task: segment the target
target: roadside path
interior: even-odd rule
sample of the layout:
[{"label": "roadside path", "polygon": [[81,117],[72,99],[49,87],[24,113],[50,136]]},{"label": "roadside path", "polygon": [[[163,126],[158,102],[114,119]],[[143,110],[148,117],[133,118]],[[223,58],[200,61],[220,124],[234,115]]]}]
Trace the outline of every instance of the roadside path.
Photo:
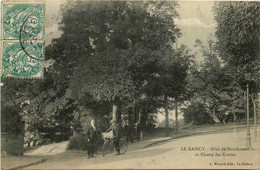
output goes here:
[{"label": "roadside path", "polygon": [[[245,130],[241,131],[233,131],[222,133],[211,133],[200,135],[194,135],[182,138],[170,139],[166,142],[160,143],[157,145],[152,146],[141,149],[128,151],[126,154],[118,156],[114,154],[107,155],[105,158],[101,156],[93,159],[87,159],[87,156],[74,157],[67,160],[62,159],[49,161],[33,166],[30,166],[25,169],[44,169],[48,168],[53,169],[141,169],[145,169],[147,168],[152,169],[156,168],[157,169],[175,168],[179,169],[200,168],[204,169],[208,168],[221,169],[255,169],[260,168],[260,140],[252,140],[253,150],[247,150],[245,144]],[[237,148],[246,150],[236,150]],[[200,148],[198,149],[192,149],[194,148]]]},{"label": "roadside path", "polygon": [[[43,146],[33,151],[26,153],[25,152],[25,156],[17,157],[10,157],[2,158],[2,168],[5,169],[24,168],[43,163],[44,162],[53,162],[61,160],[65,160],[63,161],[81,157],[86,159],[87,155],[86,151],[66,151],[67,146],[69,142],[62,142],[60,143],[52,144]],[[220,133],[241,131],[245,131],[245,125],[234,125],[230,124],[232,125],[204,127],[206,126],[189,129],[181,129],[177,135],[172,130],[169,137],[164,137],[164,134],[160,132],[159,134],[153,133],[155,134],[150,134],[146,135],[144,140],[140,142],[130,143],[128,149],[127,153],[138,150],[146,148],[153,146],[164,144],[166,142],[179,138],[187,137],[195,135],[202,135],[216,133]],[[96,157],[102,157],[100,152],[98,152]]]}]

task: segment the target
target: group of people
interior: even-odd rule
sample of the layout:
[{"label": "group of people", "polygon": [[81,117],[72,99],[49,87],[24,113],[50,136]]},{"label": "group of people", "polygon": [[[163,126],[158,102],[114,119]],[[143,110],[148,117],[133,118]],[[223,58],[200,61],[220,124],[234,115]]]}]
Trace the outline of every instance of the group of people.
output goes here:
[{"label": "group of people", "polygon": [[[89,126],[88,127],[86,132],[88,145],[88,158],[94,157],[95,147],[96,141],[97,143],[97,137],[101,132],[96,128],[95,121],[96,120],[92,119]],[[116,121],[115,120],[111,120],[111,127],[106,131],[113,131],[113,135],[114,137],[113,142],[115,146],[117,153],[117,154],[121,154],[120,153],[119,141],[122,135],[122,130],[121,124],[116,123]]]},{"label": "group of people", "polygon": [[[120,149],[119,144],[120,138],[121,138],[123,134],[123,129],[125,132],[127,143],[130,138],[131,143],[133,143],[133,139],[131,133],[131,129],[128,124],[129,123],[125,123],[122,128],[122,126],[121,123],[116,123],[116,122],[113,118],[110,122],[111,126],[110,127],[107,131],[112,131],[114,136],[113,143],[117,152],[118,156],[120,153]],[[102,134],[101,133],[97,128],[95,124],[95,120],[93,119],[91,119],[90,124],[87,128],[86,134],[87,138],[88,146],[88,158],[94,157],[95,148],[95,144],[97,143],[98,134]],[[137,140],[139,141],[140,126],[140,122],[136,124],[137,134]]]}]

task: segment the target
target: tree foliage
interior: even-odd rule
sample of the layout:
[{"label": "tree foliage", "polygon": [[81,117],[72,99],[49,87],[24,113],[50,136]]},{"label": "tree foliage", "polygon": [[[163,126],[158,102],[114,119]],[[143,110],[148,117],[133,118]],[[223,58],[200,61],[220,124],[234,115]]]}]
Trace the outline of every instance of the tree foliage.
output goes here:
[{"label": "tree foliage", "polygon": [[[220,57],[224,60],[225,64],[224,69],[227,75],[229,75],[230,84],[228,92],[232,91],[233,93],[229,105],[230,107],[238,112],[242,113],[243,107],[243,91],[245,91],[246,83],[248,83],[249,85],[250,93],[254,94],[258,92],[259,86],[259,77],[260,73],[259,69],[260,55],[259,50],[260,39],[259,32],[260,26],[259,22],[260,16],[260,6],[258,2],[216,2],[214,7],[215,19],[217,23],[217,28],[216,35],[218,42],[218,50]],[[244,75],[247,72],[251,73],[252,78],[250,81],[246,82]]]},{"label": "tree foliage", "polygon": [[[239,85],[237,81],[237,76],[232,72],[230,72],[230,68],[225,64],[223,62],[219,57],[218,49],[213,40],[209,40],[206,44],[197,39],[196,43],[196,47],[198,47],[204,59],[200,65],[195,64],[191,70],[191,73],[188,77],[189,82],[188,87],[189,91],[193,97],[192,96],[193,105],[195,101],[198,104],[195,106],[202,104],[204,109],[206,109],[206,113],[211,116],[214,121],[218,123],[225,123],[227,115],[233,115],[234,119],[243,117],[244,113],[243,89]],[[196,107],[194,106],[189,106],[190,107]]]},{"label": "tree foliage", "polygon": [[193,123],[195,125],[199,125],[210,124],[214,123],[213,119],[212,118],[208,113],[207,109],[206,109],[204,104],[199,102],[191,102],[191,104],[186,108],[182,109],[182,110],[184,114],[184,119],[185,123]]},{"label": "tree foliage", "polygon": [[[72,94],[80,96],[81,94],[88,93],[96,100],[105,100],[109,101],[120,100],[124,100],[124,98],[135,98],[140,94],[148,79],[155,70],[151,70],[160,57],[159,50],[167,44],[175,41],[175,39],[181,34],[170,17],[176,17],[177,14],[174,7],[175,3],[161,2],[156,3],[152,2],[149,3],[139,2],[74,2],[64,6],[63,15],[63,25],[62,29],[67,36],[72,35],[78,38],[81,35],[76,35],[72,28],[78,25],[79,33],[84,35],[86,40],[83,44],[88,44],[82,48],[78,48],[77,53],[77,58],[81,58],[83,62],[73,73],[72,81],[70,81],[70,85],[73,90]],[[82,36],[80,41],[75,41],[73,46],[82,47]],[[172,10],[168,14],[170,6]],[[78,16],[82,16],[79,20]]]},{"label": "tree foliage", "polygon": [[260,6],[258,2],[216,2],[214,7],[215,19],[217,23],[217,27],[216,36],[218,40],[219,51],[222,59],[231,65],[238,66],[242,67],[247,65],[251,66],[254,62],[256,60],[260,58],[259,49],[260,37],[259,33],[260,25]]},{"label": "tree foliage", "polygon": [[[153,88],[162,67],[160,61],[164,52],[164,48],[174,43],[177,37],[181,35],[180,31],[176,26],[173,19],[178,16],[176,10],[177,2],[118,2],[114,1],[108,2],[73,1],[65,3],[62,7],[62,20],[60,24],[60,28],[63,32],[60,38],[55,39],[45,50],[46,60],[44,79],[31,81],[21,80],[14,83],[15,80],[4,80],[9,83],[7,92],[12,91],[12,98],[8,102],[14,101],[17,106],[21,109],[20,113],[25,117],[26,123],[26,131],[32,132],[36,131],[42,134],[46,134],[48,139],[54,137],[57,133],[66,136],[74,131],[80,131],[87,122],[90,116],[109,114],[112,103],[117,102],[123,104],[129,102],[133,102],[134,98],[138,101],[143,95],[150,95],[151,100],[155,100],[149,92]],[[154,110],[146,108],[142,110]]]}]

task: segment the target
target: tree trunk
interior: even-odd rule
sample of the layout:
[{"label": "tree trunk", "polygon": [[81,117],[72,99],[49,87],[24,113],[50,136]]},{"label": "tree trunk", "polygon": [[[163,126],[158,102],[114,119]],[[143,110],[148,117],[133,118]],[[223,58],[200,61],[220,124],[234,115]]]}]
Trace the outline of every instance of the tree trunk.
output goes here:
[{"label": "tree trunk", "polygon": [[164,102],[165,116],[165,135],[168,136],[169,136],[169,122],[168,107],[168,99],[167,95],[164,95]]},{"label": "tree trunk", "polygon": [[254,113],[254,125],[255,137],[255,141],[257,138],[257,118],[256,105],[255,101],[253,101]]},{"label": "tree trunk", "polygon": [[176,129],[176,133],[178,133],[179,126],[178,123],[178,104],[177,97],[175,97],[175,115]]},{"label": "tree trunk", "polygon": [[112,117],[113,120],[116,120],[117,109],[117,105],[115,104],[113,104],[113,108]]},{"label": "tree trunk", "polygon": [[215,112],[215,108],[213,111],[213,114],[210,114],[210,115],[214,121],[216,123],[220,123],[220,121],[216,115]]},{"label": "tree trunk", "polygon": [[247,106],[246,104],[247,98],[246,94],[247,95],[246,91],[245,90],[244,93],[244,102],[245,100],[244,104],[245,103],[244,107],[245,113],[244,111],[245,115],[244,113],[245,124],[246,122],[247,112],[246,111],[247,107],[246,109]]},{"label": "tree trunk", "polygon": [[252,96],[251,94],[250,96],[253,103],[254,118],[254,125],[255,135],[255,139],[257,139],[257,114],[256,110],[257,112],[256,107],[256,102]]},{"label": "tree trunk", "polygon": [[216,117],[215,108],[214,108],[212,112],[206,104],[206,107],[205,107],[209,115],[210,117],[211,115],[211,117],[215,123],[221,123],[217,116]]},{"label": "tree trunk", "polygon": [[138,122],[137,121],[137,105],[135,99],[134,101],[134,123]]},{"label": "tree trunk", "polygon": [[232,115],[233,113],[233,121],[235,122],[237,119],[236,115],[233,111]]},{"label": "tree trunk", "polygon": [[142,119],[142,109],[139,110],[138,108],[139,117],[138,115],[138,121],[140,124],[140,134],[139,138],[141,141],[144,140],[143,133],[144,124],[142,123],[144,123]]},{"label": "tree trunk", "polygon": [[117,103],[116,116],[116,122],[117,124],[121,124],[121,114],[122,110],[120,101],[118,102]]}]

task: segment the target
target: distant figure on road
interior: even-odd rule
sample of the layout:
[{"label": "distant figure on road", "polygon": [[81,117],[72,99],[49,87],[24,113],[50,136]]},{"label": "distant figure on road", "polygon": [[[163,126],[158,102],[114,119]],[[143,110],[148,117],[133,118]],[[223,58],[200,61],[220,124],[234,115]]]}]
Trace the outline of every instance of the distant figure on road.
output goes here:
[{"label": "distant figure on road", "polygon": [[94,119],[92,119],[90,124],[87,129],[86,133],[88,142],[88,158],[94,157],[95,148],[95,144],[97,140],[97,128],[96,128]]}]

